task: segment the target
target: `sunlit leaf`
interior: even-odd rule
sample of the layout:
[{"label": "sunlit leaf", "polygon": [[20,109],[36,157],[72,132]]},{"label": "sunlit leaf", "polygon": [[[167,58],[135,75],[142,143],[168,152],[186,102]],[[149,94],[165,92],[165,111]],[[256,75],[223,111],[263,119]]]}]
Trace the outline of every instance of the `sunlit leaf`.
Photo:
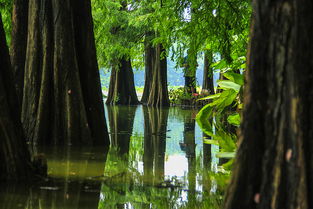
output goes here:
[{"label": "sunlit leaf", "polygon": [[244,76],[242,74],[231,72],[227,72],[222,75],[224,76],[231,81],[232,81],[241,86],[244,85]]},{"label": "sunlit leaf", "polygon": [[219,98],[215,100],[211,103],[209,104],[211,107],[216,106],[216,109],[220,112],[221,112],[225,109],[224,108],[232,104],[235,99],[236,98],[238,93],[234,90],[233,89],[229,89],[222,92]]},{"label": "sunlit leaf", "polygon": [[213,107],[208,104],[207,104],[200,110],[196,117],[196,120],[199,126],[204,133],[210,136],[214,135],[213,134],[212,130],[212,126],[209,120],[210,119],[212,115]]},{"label": "sunlit leaf", "polygon": [[240,85],[232,81],[228,80],[218,80],[217,83],[221,88],[226,90],[231,89],[236,90],[234,91],[239,92],[241,87]]},{"label": "sunlit leaf", "polygon": [[227,119],[228,123],[233,125],[238,126],[240,125],[240,117],[239,113],[234,113],[236,114],[233,114],[229,116],[228,117]]},{"label": "sunlit leaf", "polygon": [[219,158],[228,158],[229,159],[234,158],[236,153],[234,152],[218,152],[220,153],[216,153],[216,157]]},{"label": "sunlit leaf", "polygon": [[203,143],[208,144],[219,145],[219,144],[217,140],[213,140],[205,139],[204,138]]},{"label": "sunlit leaf", "polygon": [[218,94],[214,94],[203,98],[197,99],[200,100],[205,100],[214,99],[220,97],[221,93],[216,93]]}]

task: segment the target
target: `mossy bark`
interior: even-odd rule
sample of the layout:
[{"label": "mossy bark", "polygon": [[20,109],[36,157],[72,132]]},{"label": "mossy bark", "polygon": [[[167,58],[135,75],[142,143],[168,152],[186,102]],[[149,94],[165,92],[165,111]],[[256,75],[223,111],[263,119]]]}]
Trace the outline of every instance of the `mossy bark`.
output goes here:
[{"label": "mossy bark", "polygon": [[105,119],[101,90],[100,79],[96,58],[95,43],[93,33],[93,25],[92,21],[90,1],[58,0],[52,0],[42,1],[30,0],[29,5],[27,50],[26,55],[23,99],[22,112],[22,121],[27,139],[33,143],[68,144],[96,144],[107,145],[109,141]]},{"label": "mossy bark", "polygon": [[229,186],[225,201],[225,209],[249,208],[268,209],[306,209],[313,208],[313,183],[312,179],[313,169],[313,128],[313,64],[312,60],[313,54],[313,44],[312,40],[313,34],[313,2],[309,0],[289,1],[269,0],[261,1],[253,0],[254,13],[252,22],[251,39],[248,56],[248,67],[246,75],[247,83],[244,94],[244,102],[243,121],[241,126],[240,145],[238,149],[231,182]]},{"label": "mossy bark", "polygon": [[113,67],[111,73],[108,97],[106,101],[106,104],[111,105],[135,105],[139,104],[135,88],[134,80],[134,76],[130,60],[122,59],[120,61],[120,66],[118,67]]},{"label": "mossy bark", "polygon": [[155,60],[153,68],[153,73],[151,89],[147,105],[152,106],[168,106],[170,105],[168,93],[167,82],[167,62],[166,57],[161,57],[161,56],[163,52],[164,54],[165,50],[162,45],[163,44],[158,44],[155,48]]},{"label": "mossy bark", "polygon": [[13,80],[13,76],[10,62],[9,51],[6,44],[5,35],[1,18],[1,13],[0,15],[0,152],[0,157],[1,161],[0,170],[0,180],[25,180],[30,178],[32,173],[30,158],[23,133],[22,126],[20,122],[20,112],[18,111],[19,107]]}]

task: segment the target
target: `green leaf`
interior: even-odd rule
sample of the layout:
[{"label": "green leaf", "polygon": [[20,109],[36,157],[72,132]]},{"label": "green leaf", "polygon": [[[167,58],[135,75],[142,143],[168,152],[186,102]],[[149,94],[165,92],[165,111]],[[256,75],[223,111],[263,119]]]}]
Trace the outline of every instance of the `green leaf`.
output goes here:
[{"label": "green leaf", "polygon": [[218,152],[217,154],[216,152],[216,157],[219,158],[226,158],[230,159],[235,157],[236,152]]},{"label": "green leaf", "polygon": [[227,72],[222,75],[224,76],[228,79],[232,81],[241,86],[245,85],[244,84],[244,76],[242,74],[231,72]]},{"label": "green leaf", "polygon": [[222,69],[227,67],[228,65],[226,61],[227,60],[222,59],[224,60],[221,60],[211,65],[211,67],[215,68],[216,69]]},{"label": "green leaf", "polygon": [[205,100],[214,99],[220,97],[221,93],[216,93],[218,94],[214,94],[203,98],[197,99],[200,100]]},{"label": "green leaf", "polygon": [[234,142],[236,136],[231,134],[227,133],[221,129],[220,130],[216,130],[216,135],[214,137],[215,140],[218,140],[220,148],[221,148],[221,152],[234,152],[236,150],[236,146],[235,141]]},{"label": "green leaf", "polygon": [[240,117],[239,113],[234,113],[236,114],[233,114],[229,116],[228,117],[227,119],[228,123],[233,125],[238,126],[240,125]]},{"label": "green leaf", "polygon": [[218,80],[217,83],[221,88],[226,90],[231,89],[236,90],[234,91],[239,92],[241,87],[240,85],[232,81],[228,80]]},{"label": "green leaf", "polygon": [[210,136],[214,135],[213,134],[212,130],[212,126],[210,122],[211,117],[212,119],[213,107],[210,106],[210,104],[207,104],[199,111],[196,117],[196,120],[199,126],[204,133]]},{"label": "green leaf", "polygon": [[213,140],[205,139],[204,138],[203,143],[208,144],[219,145],[219,144],[217,140]]},{"label": "green leaf", "polygon": [[225,109],[224,108],[232,104],[233,102],[236,98],[238,94],[239,93],[232,89],[230,89],[222,92],[219,98],[213,101],[212,103],[208,104],[209,105],[213,107],[214,106],[216,106],[216,110],[219,112],[221,112]]}]

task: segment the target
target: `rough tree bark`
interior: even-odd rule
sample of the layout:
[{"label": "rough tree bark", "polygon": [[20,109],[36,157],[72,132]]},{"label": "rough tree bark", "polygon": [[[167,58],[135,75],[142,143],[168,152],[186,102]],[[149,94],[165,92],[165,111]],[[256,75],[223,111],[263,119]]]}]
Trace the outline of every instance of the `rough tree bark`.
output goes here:
[{"label": "rough tree bark", "polygon": [[23,133],[22,126],[20,122],[20,112],[18,111],[19,107],[16,96],[16,92],[14,87],[13,76],[11,68],[9,53],[6,43],[5,36],[1,17],[0,13],[0,157],[1,161],[0,170],[0,180],[22,180],[29,179],[32,173],[30,159]]},{"label": "rough tree bark", "polygon": [[147,33],[145,39],[145,81],[143,93],[141,100],[141,101],[143,104],[147,104],[148,102],[149,96],[151,89],[153,73],[153,68],[155,61],[155,50],[153,46],[151,41],[153,37],[152,33]]},{"label": "rough tree bark", "polygon": [[167,85],[167,62],[166,57],[161,58],[161,54],[166,51],[165,50],[162,45],[163,44],[158,44],[155,48],[155,60],[153,68],[153,73],[151,89],[147,105],[152,106],[169,106],[170,102],[169,101]]},{"label": "rough tree bark", "polygon": [[313,44],[312,40],[313,34],[313,2],[309,0],[287,1],[273,0],[253,1],[254,12],[252,24],[251,40],[248,58],[248,69],[246,75],[247,83],[244,94],[244,105],[242,128],[240,139],[241,143],[238,150],[232,178],[225,200],[225,209],[247,208],[252,209],[256,208],[261,209],[306,209],[313,208],[313,140],[313,64],[312,60],[313,54]]},{"label": "rough tree bark", "polygon": [[113,67],[111,73],[108,97],[106,101],[106,104],[111,105],[134,105],[139,104],[135,88],[133,70],[132,71],[131,60],[121,59],[120,62],[120,66],[118,67]]},{"label": "rough tree bark", "polygon": [[26,57],[22,113],[22,121],[27,139],[35,143],[72,144],[77,144],[82,142],[88,144],[98,144],[107,145],[109,141],[106,125],[101,90],[99,73],[96,58],[95,43],[93,33],[93,25],[92,21],[90,1],[58,0],[52,0],[42,1],[30,0],[29,5],[28,28],[28,37]]},{"label": "rough tree bark", "polygon": [[213,71],[210,67],[210,66],[213,61],[213,55],[211,51],[206,51],[204,55],[204,62],[203,79],[202,91],[201,93],[213,94],[215,93],[214,89],[213,80]]},{"label": "rough tree bark", "polygon": [[24,76],[25,60],[26,56],[27,38],[27,31],[28,23],[27,25],[28,15],[28,0],[14,0],[13,4],[12,21],[11,48],[10,46],[11,61],[14,78],[15,86],[17,93],[17,97],[21,109],[22,103],[23,94]]}]

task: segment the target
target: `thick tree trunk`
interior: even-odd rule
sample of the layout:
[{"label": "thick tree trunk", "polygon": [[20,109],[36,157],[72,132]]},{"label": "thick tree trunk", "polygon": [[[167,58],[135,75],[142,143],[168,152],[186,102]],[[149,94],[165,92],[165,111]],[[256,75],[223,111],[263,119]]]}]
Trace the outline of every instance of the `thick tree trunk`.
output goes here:
[{"label": "thick tree trunk", "polygon": [[141,100],[141,101],[143,104],[147,104],[149,97],[150,92],[152,87],[151,88],[152,82],[153,72],[153,68],[155,61],[155,49],[152,45],[151,40],[153,36],[149,33],[147,33],[145,40],[145,81],[143,93]]},{"label": "thick tree trunk", "polygon": [[156,45],[155,54],[155,61],[154,65],[153,72],[152,84],[147,105],[152,106],[169,106],[170,102],[169,101],[167,85],[167,62],[166,57],[162,59],[161,54],[166,51],[165,50],[161,44]]},{"label": "thick tree trunk", "polygon": [[100,82],[100,78],[97,65],[91,13],[90,1],[58,0],[54,0],[40,1],[30,0],[29,5],[28,28],[28,39],[26,56],[22,116],[22,120],[27,139],[34,143],[73,144],[77,144],[82,142],[86,144],[100,144],[107,145],[109,142],[104,113]]},{"label": "thick tree trunk", "polygon": [[139,104],[135,88],[133,71],[131,65],[131,61],[129,60],[121,59],[120,62],[120,66],[119,68],[115,67],[113,67],[111,73],[109,89],[108,96],[106,103],[106,104],[113,105],[134,105]]},{"label": "thick tree trunk", "polygon": [[14,78],[18,101],[20,105],[20,110],[22,105],[23,92],[24,78],[24,73],[26,53],[27,41],[27,31],[28,23],[27,25],[28,15],[28,0],[14,0],[13,6],[12,21],[12,36],[10,53],[11,55],[11,60]]},{"label": "thick tree trunk", "polygon": [[204,55],[204,62],[203,79],[202,92],[200,93],[210,94],[210,95],[215,93],[214,89],[213,78],[213,69],[209,66],[212,64],[213,60],[213,55],[211,51],[206,51]]},{"label": "thick tree trunk", "polygon": [[6,44],[5,35],[1,18],[1,13],[0,15],[0,157],[1,161],[0,170],[0,180],[18,180],[30,178],[30,174],[32,173],[30,163],[30,156],[27,148],[20,121],[20,112],[18,111],[19,107],[16,96],[16,92],[14,87],[13,76],[10,62],[9,51]]},{"label": "thick tree trunk", "polygon": [[242,129],[240,139],[241,143],[238,150],[232,178],[225,200],[225,209],[247,208],[252,209],[256,208],[261,209],[306,209],[313,208],[313,183],[312,179],[313,169],[313,120],[313,64],[312,60],[313,54],[313,44],[312,40],[313,34],[313,2],[309,0],[289,1],[270,0],[260,1],[254,0],[254,12],[248,62],[248,68],[246,76],[247,83],[244,94],[244,106]]}]

